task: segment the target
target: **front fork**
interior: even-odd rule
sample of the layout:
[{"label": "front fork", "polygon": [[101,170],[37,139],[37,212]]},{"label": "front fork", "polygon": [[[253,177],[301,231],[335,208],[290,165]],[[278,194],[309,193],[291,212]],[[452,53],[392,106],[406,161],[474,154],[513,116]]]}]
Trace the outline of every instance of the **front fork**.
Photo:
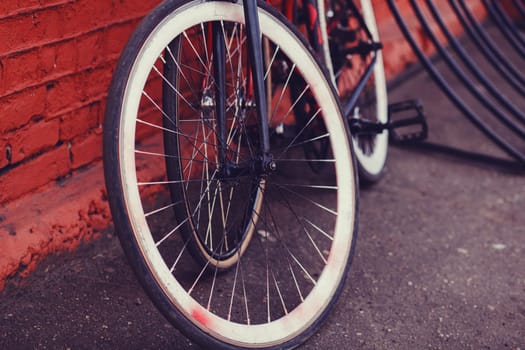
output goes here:
[{"label": "front fork", "polygon": [[[274,170],[275,166],[270,151],[270,142],[266,93],[264,81],[264,67],[261,42],[261,35],[256,0],[243,0],[243,6],[245,18],[248,49],[248,54],[252,77],[256,114],[258,122],[260,151],[258,168],[262,169],[262,171]],[[220,22],[214,22],[212,27],[213,49],[213,58],[216,99],[216,115],[218,124],[217,131],[219,150],[219,167],[226,168],[228,164],[227,154],[226,107],[226,56],[224,32]]]},{"label": "front fork", "polygon": [[213,64],[214,69],[215,97],[215,104],[217,124],[217,135],[219,168],[223,168],[226,163],[227,144],[226,119],[226,49],[222,26],[220,22],[213,22],[212,27]]}]

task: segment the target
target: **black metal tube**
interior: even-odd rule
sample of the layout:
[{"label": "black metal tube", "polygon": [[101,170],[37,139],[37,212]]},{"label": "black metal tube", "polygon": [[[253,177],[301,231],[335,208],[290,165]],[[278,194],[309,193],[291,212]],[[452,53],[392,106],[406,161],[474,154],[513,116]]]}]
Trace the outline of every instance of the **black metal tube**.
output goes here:
[{"label": "black metal tube", "polygon": [[519,0],[513,0],[513,3],[516,8],[523,19],[525,19],[525,5]]},{"label": "black metal tube", "polygon": [[354,108],[357,103],[357,101],[366,84],[370,78],[373,72],[373,69],[376,63],[377,56],[375,54],[372,61],[368,66],[361,78],[359,82],[353,92],[349,100],[343,108],[343,115],[347,117],[349,116],[351,112]]},{"label": "black metal tube", "polygon": [[484,96],[480,90],[473,83],[461,68],[457,65],[455,61],[448,53],[434,34],[415,0],[410,0],[411,6],[426,33],[448,66],[460,80],[471,94],[500,121],[512,131],[525,140],[525,130],[521,125],[517,124],[508,118],[508,116],[502,113],[500,109]]},{"label": "black metal tube", "polygon": [[525,97],[525,78],[514,65],[507,60],[500,52],[501,50],[497,47],[479,24],[473,17],[468,10],[464,8],[464,2],[459,2],[465,11],[464,15],[454,0],[449,0],[449,4],[453,9],[457,17],[460,21],[463,27],[479,50],[483,52],[484,56],[509,84],[513,86],[515,91]]},{"label": "black metal tube", "polygon": [[422,64],[426,67],[428,72],[432,78],[453,103],[468,119],[472,123],[493,142],[513,158],[525,164],[525,155],[507,142],[501,137],[491,130],[451,88],[445,80],[428,59],[416,43],[401,15],[394,0],[388,0],[387,2],[399,27],[415,53],[418,57]]},{"label": "black metal tube", "polygon": [[217,123],[217,141],[219,146],[218,152],[219,164],[224,165],[226,161],[226,151],[227,147],[226,136],[226,71],[225,45],[223,33],[220,22],[213,22],[212,26],[213,54],[214,77],[215,93],[215,108]]},{"label": "black metal tube", "polygon": [[451,156],[451,155],[469,162],[477,162],[477,163],[500,167],[503,171],[504,170],[521,175],[525,174],[525,163],[519,163],[515,161],[492,156],[476,152],[463,150],[461,149],[441,144],[426,141],[421,143],[411,143],[403,144],[403,148],[409,148],[415,151],[421,151],[421,150],[444,154],[444,155]]},{"label": "black metal tube", "polygon": [[471,72],[482,84],[493,97],[497,100],[520,121],[525,123],[525,114],[504,95],[500,91],[502,90],[495,87],[481,70],[477,66],[476,62],[474,62],[455,37],[448,29],[434,4],[433,0],[426,0],[427,5],[433,17],[446,37],[449,44],[453,47],[457,54],[462,60],[464,64]]},{"label": "black metal tube", "polygon": [[486,0],[482,0],[482,1],[490,16],[496,24],[501,31],[505,39],[506,39],[519,55],[525,58],[525,48],[519,42],[512,34],[503,21],[500,15],[492,5]]},{"label": "black metal tube", "polygon": [[266,99],[266,93],[264,85],[264,71],[260,28],[256,0],[243,0],[243,6],[247,30],[246,30],[248,46],[248,54],[251,63],[257,116],[259,124],[259,131],[261,147],[263,154],[262,156],[266,156],[270,151],[270,142],[268,122],[268,117]]},{"label": "black metal tube", "polygon": [[520,44],[522,48],[525,48],[525,40],[524,38],[514,23],[510,18],[506,10],[505,9],[504,10],[500,1],[492,1],[492,3],[497,12],[512,35]]},{"label": "black metal tube", "polygon": [[[352,110],[355,106],[360,95],[371,76],[377,59],[377,55],[374,51],[374,55],[371,62],[367,67],[359,82],[353,92],[350,98],[346,104],[343,108],[343,116],[349,116]],[[369,41],[373,43],[373,37],[361,13],[353,1],[348,1],[347,3],[350,8],[352,12],[357,18],[359,23],[359,27],[364,30],[366,34]]]},{"label": "black metal tube", "polygon": [[500,61],[510,68],[512,74],[516,75],[520,81],[525,84],[525,75],[522,74],[522,69],[518,68],[512,64],[502,52],[505,51],[500,48],[483,27],[472,14],[468,7],[464,1],[456,0],[448,0],[451,1],[457,1],[460,5],[467,17],[469,21],[473,27],[483,40],[491,49]]}]

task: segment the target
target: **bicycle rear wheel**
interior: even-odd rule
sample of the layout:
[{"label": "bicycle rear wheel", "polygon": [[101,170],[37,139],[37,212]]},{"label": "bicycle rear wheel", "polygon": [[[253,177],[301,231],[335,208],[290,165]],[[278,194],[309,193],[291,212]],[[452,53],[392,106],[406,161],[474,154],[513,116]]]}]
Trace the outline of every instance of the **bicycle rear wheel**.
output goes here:
[{"label": "bicycle rear wheel", "polygon": [[[326,13],[325,17],[320,17],[321,33],[325,36],[323,42],[323,58],[330,74],[336,85],[343,106],[347,104],[359,78],[363,74],[373,55],[377,56],[372,75],[351,112],[347,117],[364,119],[368,121],[384,123],[388,123],[388,105],[385,75],[381,49],[372,54],[361,55],[357,54],[350,55],[345,53],[346,49],[357,45],[361,42],[365,43],[369,41],[366,31],[360,25],[355,12],[349,5],[350,1],[354,2],[359,8],[363,19],[375,42],[379,42],[379,36],[371,0],[317,0],[318,13]],[[385,129],[382,133],[352,135],[355,154],[357,160],[360,180],[366,184],[374,183],[382,177],[387,158],[388,140],[388,133]]]},{"label": "bicycle rear wheel", "polygon": [[[265,79],[272,79],[268,128],[297,117],[296,113],[308,113],[309,119],[297,134],[289,137],[273,132],[271,150],[275,164],[271,169],[260,169],[260,124],[255,113],[242,7],[238,2],[165,1],[148,15],[132,36],[119,61],[109,93],[104,130],[104,163],[106,183],[115,226],[125,253],[147,293],[166,318],[194,341],[208,348],[291,348],[301,343],[318,328],[341,293],[353,253],[357,226],[357,190],[351,145],[333,87],[318,62],[294,29],[265,4],[259,3],[260,26],[267,53]],[[218,24],[225,44],[226,85],[216,86],[212,42],[209,29]],[[305,158],[301,146],[320,139],[328,140],[331,151],[316,159]],[[226,138],[221,141],[215,106],[219,92],[226,95]],[[320,118],[327,131],[308,140],[303,137]],[[312,161],[327,164],[322,176],[312,172],[309,165]],[[226,163],[218,162],[220,144],[226,147]],[[291,98],[298,84],[302,92]]]}]

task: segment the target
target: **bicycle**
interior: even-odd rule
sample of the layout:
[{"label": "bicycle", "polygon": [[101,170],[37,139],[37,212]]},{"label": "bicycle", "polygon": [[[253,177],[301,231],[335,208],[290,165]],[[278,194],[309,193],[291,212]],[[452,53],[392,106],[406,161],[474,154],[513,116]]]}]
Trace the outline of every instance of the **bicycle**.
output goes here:
[{"label": "bicycle", "polygon": [[[265,3],[246,0],[239,2],[183,0],[167,0],[147,15],[131,37],[117,65],[109,92],[104,129],[104,171],[112,215],[123,249],[146,292],[163,315],[185,335],[206,348],[288,348],[298,346],[314,333],[325,319],[342,291],[354,251],[357,231],[358,190],[353,144],[350,140],[348,121],[343,115],[333,81],[298,30],[277,11]],[[363,91],[367,75],[350,96],[354,100]],[[282,130],[284,125],[295,125],[295,132],[288,134]]]},{"label": "bicycle", "polygon": [[325,66],[337,90],[342,106],[344,116],[349,122],[358,170],[360,183],[364,185],[372,185],[383,177],[387,157],[388,143],[403,144],[411,144],[426,140],[428,129],[422,106],[418,100],[409,100],[388,104],[385,73],[382,54],[382,47],[371,0],[292,0],[282,2],[281,10],[292,23],[306,27],[303,33],[311,46]]},{"label": "bicycle", "polygon": [[[393,128],[389,123],[389,115],[386,82],[378,30],[371,0],[358,0],[354,1],[344,0],[293,0],[281,2],[281,10],[292,23],[306,28],[303,33],[327,70],[338,91],[343,110],[343,115],[349,120],[358,168],[360,183],[372,184],[378,181],[383,175],[386,162],[389,135],[388,130]],[[415,108],[405,104],[403,110]],[[358,94],[353,94],[354,90],[362,91]]]}]

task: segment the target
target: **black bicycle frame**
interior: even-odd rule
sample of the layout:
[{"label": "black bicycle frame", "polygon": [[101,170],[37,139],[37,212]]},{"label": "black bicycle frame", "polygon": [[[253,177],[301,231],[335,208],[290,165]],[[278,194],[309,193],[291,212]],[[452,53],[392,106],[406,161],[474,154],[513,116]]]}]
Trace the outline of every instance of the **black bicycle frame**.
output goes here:
[{"label": "black bicycle frame", "polygon": [[[260,164],[257,165],[263,172],[272,166],[272,158],[270,152],[270,142],[266,101],[263,74],[263,58],[261,52],[261,38],[257,6],[256,0],[243,0],[243,5],[246,27],[248,53],[254,88],[255,108],[258,121],[260,142],[261,147]],[[227,148],[226,136],[226,90],[225,43],[223,35],[223,29],[218,21],[212,25],[214,77],[216,84],[215,90],[216,94],[216,114],[218,123],[219,163],[223,169],[227,166],[226,152]]]},{"label": "black bicycle frame", "polygon": [[[270,149],[270,140],[264,76],[264,67],[260,27],[256,0],[242,0],[243,5],[247,37],[248,53],[252,75],[256,114],[258,122],[261,149],[260,162],[257,167],[263,172],[273,169],[274,165]],[[216,114],[218,122],[219,164],[223,167],[227,166],[226,153],[227,149],[226,134],[226,107],[225,84],[226,80],[225,53],[225,43],[222,33],[223,29],[219,23],[215,23],[212,27],[214,72],[216,85],[215,89],[216,97]],[[342,109],[345,116],[349,115],[357,103],[358,98],[372,74],[378,55],[374,55],[351,95],[349,101]],[[354,48],[356,54],[366,54],[381,49],[381,44],[373,42],[372,36],[363,18],[352,0],[346,2],[358,19],[360,26],[367,34],[369,43],[364,44],[368,47],[360,47]]]},{"label": "black bicycle frame", "polygon": [[[324,16],[326,14],[310,13],[317,10],[317,1],[325,1],[323,0],[303,0],[303,6],[309,14],[305,17],[307,21],[306,26],[308,30],[309,41],[312,47],[317,51],[322,50],[322,36],[318,33],[320,28],[319,19],[320,15]],[[363,17],[353,0],[346,0],[346,4],[356,18],[359,24],[359,28],[365,31],[367,37],[368,43],[355,47],[349,48],[345,54],[354,54],[367,55],[371,52],[376,52],[382,48],[381,43],[374,42],[371,32],[367,26]],[[377,60],[377,55],[373,55],[371,60],[358,82],[346,104],[342,107],[344,116],[349,116],[351,112],[357,104],[357,100],[361,94],[370,78]],[[284,0],[284,12],[290,22],[296,20],[295,16],[297,12],[291,8],[297,6],[297,0]],[[289,6],[289,1],[292,1],[292,7]]]},{"label": "black bicycle frame", "polygon": [[[374,54],[370,63],[367,67],[364,73],[347,103],[343,108],[343,112],[345,116],[348,116],[357,104],[357,100],[371,76],[375,65],[377,60],[377,54]],[[382,48],[382,43],[374,43],[372,35],[356,5],[352,0],[347,0],[348,5],[356,16],[358,20],[360,28],[364,29],[370,43],[371,47],[367,49],[366,48],[363,50],[368,50],[376,52]]]},{"label": "black bicycle frame", "polygon": [[260,135],[260,141],[262,148],[262,160],[265,169],[268,164],[270,155],[270,148],[268,120],[265,89],[264,82],[264,69],[262,50],[261,36],[258,13],[256,0],[243,0],[243,5],[248,39],[247,41],[253,81],[256,107],[256,111],[259,123]]}]

